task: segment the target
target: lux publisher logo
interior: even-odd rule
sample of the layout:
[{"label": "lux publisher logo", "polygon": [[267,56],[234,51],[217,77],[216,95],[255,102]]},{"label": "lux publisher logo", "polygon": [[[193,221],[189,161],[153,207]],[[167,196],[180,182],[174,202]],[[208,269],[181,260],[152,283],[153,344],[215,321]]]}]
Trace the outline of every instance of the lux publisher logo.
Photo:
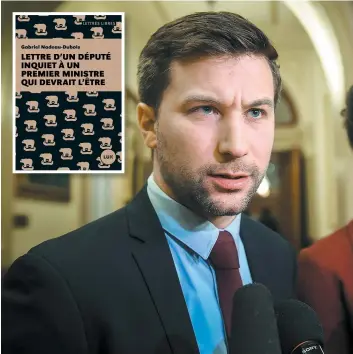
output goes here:
[{"label": "lux publisher logo", "polygon": [[308,352],[309,352],[314,349],[318,349],[318,347],[316,346],[311,346],[309,347],[304,349],[303,347],[302,352],[304,354]]}]

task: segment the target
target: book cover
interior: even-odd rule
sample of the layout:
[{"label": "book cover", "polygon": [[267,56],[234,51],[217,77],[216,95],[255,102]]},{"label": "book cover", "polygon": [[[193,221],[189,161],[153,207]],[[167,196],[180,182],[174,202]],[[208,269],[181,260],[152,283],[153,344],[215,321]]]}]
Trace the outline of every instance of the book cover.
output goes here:
[{"label": "book cover", "polygon": [[124,173],[124,13],[14,13],[13,54],[13,64],[14,150],[14,173]]}]

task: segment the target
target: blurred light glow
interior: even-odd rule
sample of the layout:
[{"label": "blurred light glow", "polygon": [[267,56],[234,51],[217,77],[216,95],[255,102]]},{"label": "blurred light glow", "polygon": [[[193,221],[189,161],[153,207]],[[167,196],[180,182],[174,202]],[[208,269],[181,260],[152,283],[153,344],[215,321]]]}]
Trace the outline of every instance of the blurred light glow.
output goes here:
[{"label": "blurred light glow", "polygon": [[270,182],[266,174],[262,181],[257,191],[257,195],[258,193],[261,197],[266,198],[270,195]]}]

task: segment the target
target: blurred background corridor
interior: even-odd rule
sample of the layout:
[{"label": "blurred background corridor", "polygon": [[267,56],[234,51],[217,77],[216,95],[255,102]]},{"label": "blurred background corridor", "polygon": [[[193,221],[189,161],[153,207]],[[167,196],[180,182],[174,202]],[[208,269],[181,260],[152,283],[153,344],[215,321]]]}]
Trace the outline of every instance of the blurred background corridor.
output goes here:
[{"label": "blurred background corridor", "polygon": [[[143,185],[151,172],[151,153],[144,146],[137,128],[135,108],[138,101],[136,73],[139,53],[153,32],[166,22],[189,13],[200,11],[229,11],[237,13],[251,20],[268,35],[278,51],[284,88],[281,102],[276,113],[276,134],[273,154],[266,176],[257,193],[246,212],[277,230],[299,250],[320,239],[347,223],[353,216],[353,156],[349,147],[340,112],[344,108],[345,92],[353,83],[353,2],[328,1],[320,2],[263,1],[259,2],[202,1],[192,2],[165,1],[155,2],[116,1],[112,2],[33,2],[2,2],[2,110],[1,114],[2,134],[1,198],[2,208],[2,267],[7,267],[17,258],[42,241],[64,234],[125,205]],[[125,112],[125,175],[13,175],[12,169],[12,12],[26,12],[30,11],[84,12],[125,12],[126,29],[125,72],[126,95]]]}]

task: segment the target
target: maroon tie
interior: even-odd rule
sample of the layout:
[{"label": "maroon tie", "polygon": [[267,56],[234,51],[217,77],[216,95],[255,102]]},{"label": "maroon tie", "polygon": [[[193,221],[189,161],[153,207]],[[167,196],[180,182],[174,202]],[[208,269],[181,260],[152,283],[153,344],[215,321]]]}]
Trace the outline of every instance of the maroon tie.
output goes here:
[{"label": "maroon tie", "polygon": [[228,231],[220,231],[217,241],[212,250],[210,255],[210,259],[215,270],[220,304],[228,336],[230,336],[232,310],[233,296],[237,289],[243,286],[239,270],[240,265],[239,264],[238,254],[236,245],[232,236]]}]

